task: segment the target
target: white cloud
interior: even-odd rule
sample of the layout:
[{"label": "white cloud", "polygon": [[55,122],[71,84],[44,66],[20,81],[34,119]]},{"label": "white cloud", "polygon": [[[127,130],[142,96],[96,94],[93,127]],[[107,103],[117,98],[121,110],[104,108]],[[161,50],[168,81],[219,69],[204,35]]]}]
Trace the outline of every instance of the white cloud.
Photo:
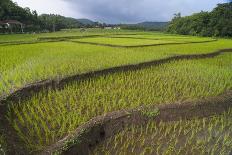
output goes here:
[{"label": "white cloud", "polygon": [[80,13],[75,11],[70,8],[70,4],[64,1],[60,0],[12,0],[15,2],[20,6],[23,7],[28,7],[32,10],[36,10],[39,14],[47,13],[47,14],[51,13],[52,14],[58,14],[70,17],[77,16],[83,16]]}]

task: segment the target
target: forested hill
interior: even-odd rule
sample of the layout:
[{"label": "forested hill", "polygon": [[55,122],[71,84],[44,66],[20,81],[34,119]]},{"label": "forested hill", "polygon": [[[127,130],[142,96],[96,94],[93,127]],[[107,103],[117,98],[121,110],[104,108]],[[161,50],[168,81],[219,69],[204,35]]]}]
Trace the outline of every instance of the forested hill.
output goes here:
[{"label": "forested hill", "polygon": [[161,31],[165,29],[168,24],[168,22],[141,22],[143,23],[131,24],[125,24],[120,26],[124,29],[137,30],[153,31]]},{"label": "forested hill", "polygon": [[181,13],[175,14],[175,16],[169,24],[167,31],[173,33],[182,34],[186,34],[204,36],[226,37],[232,37],[232,2],[228,2],[230,3],[218,4],[216,8],[212,10],[212,12],[202,12],[194,14],[191,16],[181,17]]},{"label": "forested hill", "polygon": [[32,11],[28,8],[23,8],[14,3],[10,0],[1,0],[0,5],[0,21],[9,20],[15,20],[19,21],[23,23],[25,27],[25,31],[39,31],[46,30],[51,31],[58,30],[66,28],[77,28],[83,26],[83,24],[76,19],[72,18],[70,18],[58,15],[50,14],[46,14],[38,15],[36,11]]},{"label": "forested hill", "polygon": [[95,22],[88,19],[83,18],[81,19],[77,19],[79,22],[85,25],[95,25],[96,23]]}]

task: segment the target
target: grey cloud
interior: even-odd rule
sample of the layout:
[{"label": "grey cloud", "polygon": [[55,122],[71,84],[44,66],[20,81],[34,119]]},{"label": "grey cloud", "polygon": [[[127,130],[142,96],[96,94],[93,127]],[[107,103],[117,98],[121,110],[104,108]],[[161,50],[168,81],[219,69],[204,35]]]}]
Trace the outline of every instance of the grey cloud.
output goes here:
[{"label": "grey cloud", "polygon": [[174,13],[180,12],[184,15],[188,15],[192,13],[201,11],[202,10],[210,10],[216,6],[216,4],[224,2],[223,0],[171,0],[167,1],[163,0],[62,0],[67,2],[72,10],[89,18],[99,21],[103,21],[109,23],[133,23],[143,21],[166,21],[171,19]]}]

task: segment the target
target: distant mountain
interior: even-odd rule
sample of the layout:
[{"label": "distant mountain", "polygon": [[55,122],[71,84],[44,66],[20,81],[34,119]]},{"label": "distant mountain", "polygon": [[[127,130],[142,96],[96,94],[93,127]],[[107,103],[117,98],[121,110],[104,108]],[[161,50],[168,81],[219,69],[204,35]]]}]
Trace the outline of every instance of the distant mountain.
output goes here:
[{"label": "distant mountain", "polygon": [[85,25],[94,25],[96,23],[94,21],[87,19],[78,19],[76,20]]},{"label": "distant mountain", "polygon": [[136,25],[146,28],[163,28],[167,26],[168,24],[168,22],[144,22],[140,23],[136,24]]},{"label": "distant mountain", "polygon": [[168,22],[140,22],[142,23],[132,24],[128,24],[122,25],[122,28],[136,30],[144,30],[159,31],[164,30],[168,24]]}]

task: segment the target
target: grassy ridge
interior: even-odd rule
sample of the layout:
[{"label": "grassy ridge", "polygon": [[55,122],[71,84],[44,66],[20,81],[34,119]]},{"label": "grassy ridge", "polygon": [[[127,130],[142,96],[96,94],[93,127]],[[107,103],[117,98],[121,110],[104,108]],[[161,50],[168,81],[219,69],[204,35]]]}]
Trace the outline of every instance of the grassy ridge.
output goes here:
[{"label": "grassy ridge", "polygon": [[91,118],[108,112],[126,108],[131,108],[143,105],[178,102],[202,98],[209,96],[214,96],[232,88],[232,72],[231,68],[232,64],[232,55],[226,54],[211,59],[191,60],[179,61],[136,71],[130,71],[122,73],[117,73],[110,75],[73,83],[60,90],[55,90],[47,92],[42,92],[23,103],[18,104],[14,103],[9,107],[8,119],[20,137],[25,143],[29,150],[40,150],[60,139]]},{"label": "grassy ridge", "polygon": [[139,154],[143,155],[152,154],[160,154],[164,155],[175,154],[212,154],[223,155],[231,153],[232,145],[232,121],[231,123],[232,115],[232,109],[222,115],[216,116],[209,118],[200,119],[196,119],[189,121],[181,121],[165,123],[163,122],[158,123],[150,122],[144,126],[135,126],[129,127],[125,130],[106,141],[94,150],[91,154],[99,155],[104,154]]},{"label": "grassy ridge", "polygon": [[[0,45],[0,68],[1,72],[0,79],[0,94],[5,95],[29,83],[46,79],[60,78],[71,75],[117,66],[136,63],[164,58],[179,54],[191,54],[208,53],[219,49],[232,47],[231,40],[220,40],[216,42],[188,45],[179,45],[150,47],[134,49],[122,49],[89,45],[85,45],[67,42],[53,43],[44,43],[28,45],[7,46],[1,47]],[[142,39],[137,41],[143,41]]]}]

